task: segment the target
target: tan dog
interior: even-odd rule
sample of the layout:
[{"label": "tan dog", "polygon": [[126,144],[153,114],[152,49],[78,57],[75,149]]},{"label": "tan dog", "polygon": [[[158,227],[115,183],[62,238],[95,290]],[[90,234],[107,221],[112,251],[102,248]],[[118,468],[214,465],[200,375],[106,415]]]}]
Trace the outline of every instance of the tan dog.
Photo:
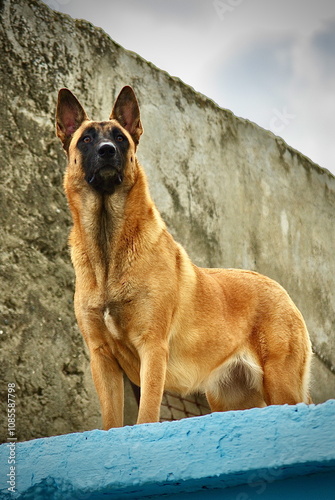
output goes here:
[{"label": "tan dog", "polygon": [[100,399],[104,429],[123,425],[123,372],[142,389],[137,423],[159,421],[160,406],[164,389],[184,394],[196,391],[205,392],[212,411],[240,409],[276,404],[310,402],[308,386],[311,346],[303,318],[284,289],[274,281],[255,272],[232,269],[202,269],[192,264],[184,249],[169,234],[150,196],[145,175],[135,155],[142,128],[137,100],[131,87],[124,87],[116,101],[108,122],[90,121],[81,105],[68,89],[60,89],[57,111],[57,133],[68,156],[68,164],[64,184],[74,223],[70,238],[73,263],[76,275],[75,310],[78,323],[90,351],[92,375]]}]

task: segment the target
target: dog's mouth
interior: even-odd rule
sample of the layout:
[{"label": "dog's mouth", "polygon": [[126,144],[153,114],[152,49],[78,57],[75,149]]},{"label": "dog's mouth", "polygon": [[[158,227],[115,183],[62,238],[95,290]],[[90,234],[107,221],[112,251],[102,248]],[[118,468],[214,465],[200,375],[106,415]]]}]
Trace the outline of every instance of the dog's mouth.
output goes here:
[{"label": "dog's mouth", "polygon": [[123,176],[121,172],[116,168],[112,166],[105,166],[97,170],[86,179],[89,184],[97,191],[109,194],[114,194],[116,187],[123,183]]}]

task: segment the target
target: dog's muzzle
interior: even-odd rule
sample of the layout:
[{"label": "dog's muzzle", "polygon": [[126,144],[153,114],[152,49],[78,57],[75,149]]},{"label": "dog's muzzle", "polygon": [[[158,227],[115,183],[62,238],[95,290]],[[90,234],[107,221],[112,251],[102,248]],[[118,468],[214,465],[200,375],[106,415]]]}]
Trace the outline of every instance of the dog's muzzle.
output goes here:
[{"label": "dog's muzzle", "polygon": [[96,167],[93,173],[88,176],[87,181],[92,187],[98,191],[113,194],[117,185],[120,185],[123,181],[123,176],[121,172],[119,159],[118,158],[117,150],[113,143],[109,142],[105,142],[100,144],[96,152],[97,156]]}]

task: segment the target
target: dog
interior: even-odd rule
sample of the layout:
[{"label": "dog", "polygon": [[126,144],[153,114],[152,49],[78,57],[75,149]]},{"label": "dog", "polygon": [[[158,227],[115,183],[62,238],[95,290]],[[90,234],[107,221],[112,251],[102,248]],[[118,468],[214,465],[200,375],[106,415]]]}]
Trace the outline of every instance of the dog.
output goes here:
[{"label": "dog", "polygon": [[183,394],[202,391],[206,395],[211,411],[240,410],[271,405],[310,403],[309,378],[312,349],[303,317],[285,290],[270,278],[249,270],[200,268],[193,264],[182,246],[173,239],[150,196],[146,176],[135,154],[143,130],[137,98],[132,88],[125,85],[116,100],[108,121],[90,121],[82,106],[70,90],[64,88],[59,91],[56,118],[56,131],[66,153],[68,162],[64,178],[64,187],[73,221],[69,242],[76,279],[74,306],[78,324],[89,350],[92,375],[99,398],[104,429],[123,426],[124,372],[141,390],[137,423],[158,422],[160,414],[160,406],[164,389]]}]

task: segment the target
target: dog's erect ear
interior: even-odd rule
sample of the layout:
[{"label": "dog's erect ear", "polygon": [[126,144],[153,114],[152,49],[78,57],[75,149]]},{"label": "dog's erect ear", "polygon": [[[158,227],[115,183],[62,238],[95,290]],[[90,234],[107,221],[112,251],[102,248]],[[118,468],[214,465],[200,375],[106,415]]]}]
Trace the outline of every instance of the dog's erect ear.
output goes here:
[{"label": "dog's erect ear", "polygon": [[137,146],[140,137],[143,132],[143,128],[141,123],[140,116],[139,106],[133,89],[129,86],[124,86],[117,98],[110,116],[110,119],[114,119],[118,121],[130,134],[134,142]]},{"label": "dog's erect ear", "polygon": [[62,143],[65,150],[68,151],[70,141],[73,134],[79,127],[84,120],[88,120],[86,113],[77,99],[70,90],[63,88],[59,91],[56,115],[56,132]]}]

